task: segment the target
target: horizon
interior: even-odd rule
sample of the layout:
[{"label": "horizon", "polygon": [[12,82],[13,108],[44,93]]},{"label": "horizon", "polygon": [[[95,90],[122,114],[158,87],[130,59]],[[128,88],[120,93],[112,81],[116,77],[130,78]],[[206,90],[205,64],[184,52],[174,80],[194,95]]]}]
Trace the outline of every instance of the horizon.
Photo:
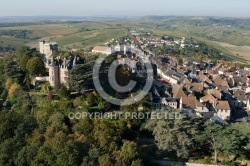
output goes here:
[{"label": "horizon", "polygon": [[182,15],[148,15],[138,16],[118,15],[99,15],[81,16],[77,16],[57,15],[36,15],[24,16],[26,15],[20,16],[22,15],[18,16],[12,15],[14,16],[0,16],[0,21],[1,23],[8,22],[14,22],[12,23],[19,22],[28,22],[47,21],[94,21],[94,19],[102,19],[102,18],[107,20],[118,19],[139,19],[149,17],[159,17],[172,18],[170,17],[177,18],[182,18],[199,19],[199,18],[204,19],[208,18],[221,19],[246,19],[246,20],[250,19],[250,17],[243,17],[223,16],[206,16]]},{"label": "horizon", "polygon": [[151,15],[162,16],[196,16],[219,17],[225,17],[246,18],[250,18],[250,12],[247,7],[250,6],[250,2],[246,0],[242,0],[239,2],[232,0],[224,0],[218,1],[212,0],[208,2],[202,2],[199,0],[191,0],[182,3],[170,0],[164,1],[145,1],[141,0],[133,1],[132,0],[122,1],[111,0],[105,1],[95,0],[84,2],[77,0],[73,2],[64,0],[58,1],[59,0],[51,1],[48,0],[40,1],[25,0],[21,1],[10,0],[8,1],[2,2],[2,6],[6,6],[0,11],[0,17],[16,17],[21,16],[25,17],[32,16],[65,16],[65,11],[67,12],[66,16],[77,17],[82,17],[107,16],[117,16],[138,17]]}]

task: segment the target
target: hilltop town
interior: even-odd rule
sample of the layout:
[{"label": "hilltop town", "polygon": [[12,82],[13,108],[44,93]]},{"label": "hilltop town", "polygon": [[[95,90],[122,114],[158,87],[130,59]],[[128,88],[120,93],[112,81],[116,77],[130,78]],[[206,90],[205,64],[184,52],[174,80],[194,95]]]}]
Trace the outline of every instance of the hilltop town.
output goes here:
[{"label": "hilltop town", "polygon": [[[90,47],[78,48],[77,43],[65,47],[60,44],[61,36],[52,36],[45,38],[33,39],[34,48],[26,45],[17,48],[7,47],[2,50],[0,61],[0,127],[0,165],[81,165],[122,166],[173,165],[208,166],[212,164],[229,165],[249,165],[250,153],[250,69],[248,64],[236,56],[226,54],[223,50],[197,38],[153,33],[150,29],[133,28],[124,24],[105,23],[92,23],[108,26],[104,31],[122,31],[123,35],[104,36],[102,40],[97,40],[94,36],[98,34],[96,29],[81,27],[80,31],[91,33],[87,38],[88,41],[96,41]],[[33,32],[24,30],[16,32],[27,35]],[[131,80],[135,85],[128,88]],[[118,67],[111,71],[111,65]],[[145,95],[140,98],[140,93]]]}]

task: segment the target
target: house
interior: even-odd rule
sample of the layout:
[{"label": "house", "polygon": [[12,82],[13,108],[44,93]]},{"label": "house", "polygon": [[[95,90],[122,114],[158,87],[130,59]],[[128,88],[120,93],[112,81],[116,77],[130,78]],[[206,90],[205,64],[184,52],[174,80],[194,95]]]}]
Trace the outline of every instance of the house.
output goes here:
[{"label": "house", "polygon": [[200,102],[203,103],[209,103],[213,105],[215,105],[217,102],[217,100],[213,95],[209,94],[205,96],[201,98],[200,97]]},{"label": "house", "polygon": [[228,101],[218,101],[215,106],[215,109],[217,114],[220,118],[224,120],[229,119],[230,119],[231,115],[231,109],[229,105]]},{"label": "house", "polygon": [[219,75],[223,75],[227,72],[227,68],[219,68],[218,73]]},{"label": "house", "polygon": [[180,86],[176,84],[172,86],[172,92],[171,93],[173,98],[178,99],[182,98],[183,97],[187,97],[187,96],[184,92],[182,88],[181,86],[180,88]]},{"label": "house", "polygon": [[99,53],[108,55],[112,54],[112,49],[109,47],[100,46],[96,46],[92,49],[92,53]]},{"label": "house", "polygon": [[230,100],[230,104],[232,107],[239,108],[239,107],[242,108],[247,107],[248,101],[249,100],[244,90],[234,89],[232,92],[233,96],[232,94],[232,99]]},{"label": "house", "polygon": [[164,72],[164,70],[161,75],[161,77],[167,80],[170,80],[168,81],[172,84],[177,84],[179,80],[183,78],[184,77],[186,77],[185,74],[181,73],[179,73],[171,69],[168,70]]},{"label": "house", "polygon": [[215,107],[214,109],[216,102],[217,104],[217,100],[213,95],[209,94],[205,96],[201,98],[200,97],[200,102],[204,105],[209,109],[209,111],[215,112]]},{"label": "house", "polygon": [[231,87],[236,87],[246,85],[248,85],[248,80],[250,79],[245,76],[242,77],[238,76],[235,76],[227,78],[227,81],[230,87],[233,88]]},{"label": "house", "polygon": [[202,93],[204,89],[203,84],[204,83],[189,83],[184,86],[189,92],[194,94],[195,93]]},{"label": "house", "polygon": [[223,87],[228,89],[229,87],[229,86],[226,80],[222,79],[219,75],[215,75],[217,76],[214,76],[213,81],[217,87],[222,87],[223,89]]},{"label": "house", "polygon": [[207,69],[206,72],[207,74],[211,76],[216,75],[218,74],[218,70]]},{"label": "house", "polygon": [[123,54],[125,55],[126,53],[131,52],[131,46],[129,45],[123,45],[117,44],[117,45],[111,48],[111,52],[114,53],[114,52],[118,53]]},{"label": "house", "polygon": [[215,89],[210,89],[206,92],[209,94],[214,95],[212,96],[220,100],[222,96],[221,92]]},{"label": "house", "polygon": [[191,83],[188,79],[189,78],[184,77],[178,81],[178,83],[181,87],[185,87],[184,86]]},{"label": "house", "polygon": [[245,88],[245,93],[250,93],[250,86],[249,86]]},{"label": "house", "polygon": [[178,108],[178,104],[177,100],[171,97],[169,97],[166,95],[162,97],[161,96],[157,90],[156,89],[155,87],[152,93],[153,105],[155,109],[159,109],[163,108],[168,107],[176,109]]},{"label": "house", "polygon": [[209,112],[209,110],[201,103],[195,98],[197,97],[192,96],[188,96],[186,97],[182,97],[180,100],[180,108],[187,111],[203,112]]},{"label": "house", "polygon": [[170,107],[176,109],[178,108],[178,103],[176,99],[169,97],[162,97],[161,100],[161,107]]}]

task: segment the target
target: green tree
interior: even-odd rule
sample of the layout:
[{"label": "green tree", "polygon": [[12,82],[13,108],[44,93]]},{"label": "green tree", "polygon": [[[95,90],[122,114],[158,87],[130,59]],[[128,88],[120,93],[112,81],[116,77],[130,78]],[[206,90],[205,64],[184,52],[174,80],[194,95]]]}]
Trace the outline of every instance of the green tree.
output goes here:
[{"label": "green tree", "polygon": [[18,67],[17,63],[16,62],[12,60],[8,60],[5,64],[4,71],[4,79],[7,80],[5,79],[10,78],[14,81],[13,82],[19,83],[17,84],[22,84],[23,80],[24,74]]},{"label": "green tree", "polygon": [[19,67],[24,71],[26,71],[26,66],[30,58],[28,55],[24,55],[20,58]]},{"label": "green tree", "polygon": [[154,119],[150,119],[146,125],[145,127],[151,131],[152,131],[154,136],[157,143],[158,148],[161,150],[166,150],[174,152],[178,157],[187,159],[186,158],[190,157],[191,153],[195,148],[195,137],[200,134],[201,134],[202,128],[204,124],[204,120],[200,118],[194,116],[190,117],[189,116],[179,119],[172,120],[168,119],[159,119],[161,120]]},{"label": "green tree", "polygon": [[217,163],[218,159],[218,155],[219,153],[223,153],[227,155],[227,156],[232,155],[238,156],[239,155],[243,152],[244,152],[244,145],[246,145],[246,141],[244,136],[243,136],[236,130],[230,127],[226,127],[228,128],[219,125],[211,124],[207,127],[206,126],[205,132],[201,135],[205,141],[205,142],[209,143],[211,148],[214,152],[214,162]]},{"label": "green tree", "polygon": [[90,62],[86,64],[77,65],[73,67],[74,68],[69,71],[69,79],[70,91],[75,91],[79,92],[88,89],[92,89],[94,88],[92,75],[93,71],[93,66],[94,62]]},{"label": "green tree", "polygon": [[46,71],[45,65],[43,61],[39,57],[35,57],[31,59],[30,59],[27,64],[26,68],[31,76],[42,75],[44,75]]},{"label": "green tree", "polygon": [[130,161],[132,161],[138,157],[139,156],[137,144],[135,142],[131,141],[126,141],[126,139],[123,143],[123,147],[122,145],[120,152],[120,157]]}]

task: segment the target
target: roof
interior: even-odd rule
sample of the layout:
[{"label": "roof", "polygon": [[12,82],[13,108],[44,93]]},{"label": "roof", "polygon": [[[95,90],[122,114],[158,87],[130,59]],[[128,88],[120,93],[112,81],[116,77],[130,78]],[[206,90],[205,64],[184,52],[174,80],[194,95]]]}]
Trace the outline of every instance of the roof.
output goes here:
[{"label": "roof", "polygon": [[212,104],[213,104],[217,101],[215,97],[213,95],[209,94],[210,95],[207,95],[201,98],[200,99],[201,102],[208,102]]},{"label": "roof", "polygon": [[196,109],[198,107],[204,107],[204,105],[199,102],[196,98],[197,97],[191,96],[187,96],[189,97],[183,97],[182,100],[183,108],[189,108]]},{"label": "roof", "polygon": [[174,84],[172,88],[173,98],[179,99],[183,97],[187,97],[183,90],[182,89],[179,85],[175,84],[175,86]]},{"label": "roof", "polygon": [[211,75],[219,74],[218,73],[218,71],[217,70],[207,69],[207,73]]},{"label": "roof", "polygon": [[203,84],[201,83],[190,83],[185,86],[185,87],[190,90],[192,91],[201,92],[203,89]]},{"label": "roof", "polygon": [[216,109],[225,110],[231,110],[230,106],[229,105],[228,101],[218,101],[215,107]]},{"label": "roof", "polygon": [[215,76],[213,80],[216,85],[219,86],[223,86],[228,87],[228,85],[227,81],[223,80],[218,74],[217,76]]},{"label": "roof", "polygon": [[242,90],[236,89],[238,90],[233,90],[233,93],[235,97],[244,96],[245,96],[245,92]]},{"label": "roof", "polygon": [[184,77],[182,78],[178,81],[178,82],[180,86],[184,86],[184,85],[192,83],[187,79],[189,78]]},{"label": "roof", "polygon": [[210,89],[206,92],[209,94],[211,94],[218,99],[221,99],[221,94],[222,96],[221,92],[215,89]]},{"label": "roof", "polygon": [[96,46],[91,50],[94,51],[98,51],[96,52],[100,51],[101,52],[106,51],[110,51],[111,49],[112,48],[101,46]]}]

